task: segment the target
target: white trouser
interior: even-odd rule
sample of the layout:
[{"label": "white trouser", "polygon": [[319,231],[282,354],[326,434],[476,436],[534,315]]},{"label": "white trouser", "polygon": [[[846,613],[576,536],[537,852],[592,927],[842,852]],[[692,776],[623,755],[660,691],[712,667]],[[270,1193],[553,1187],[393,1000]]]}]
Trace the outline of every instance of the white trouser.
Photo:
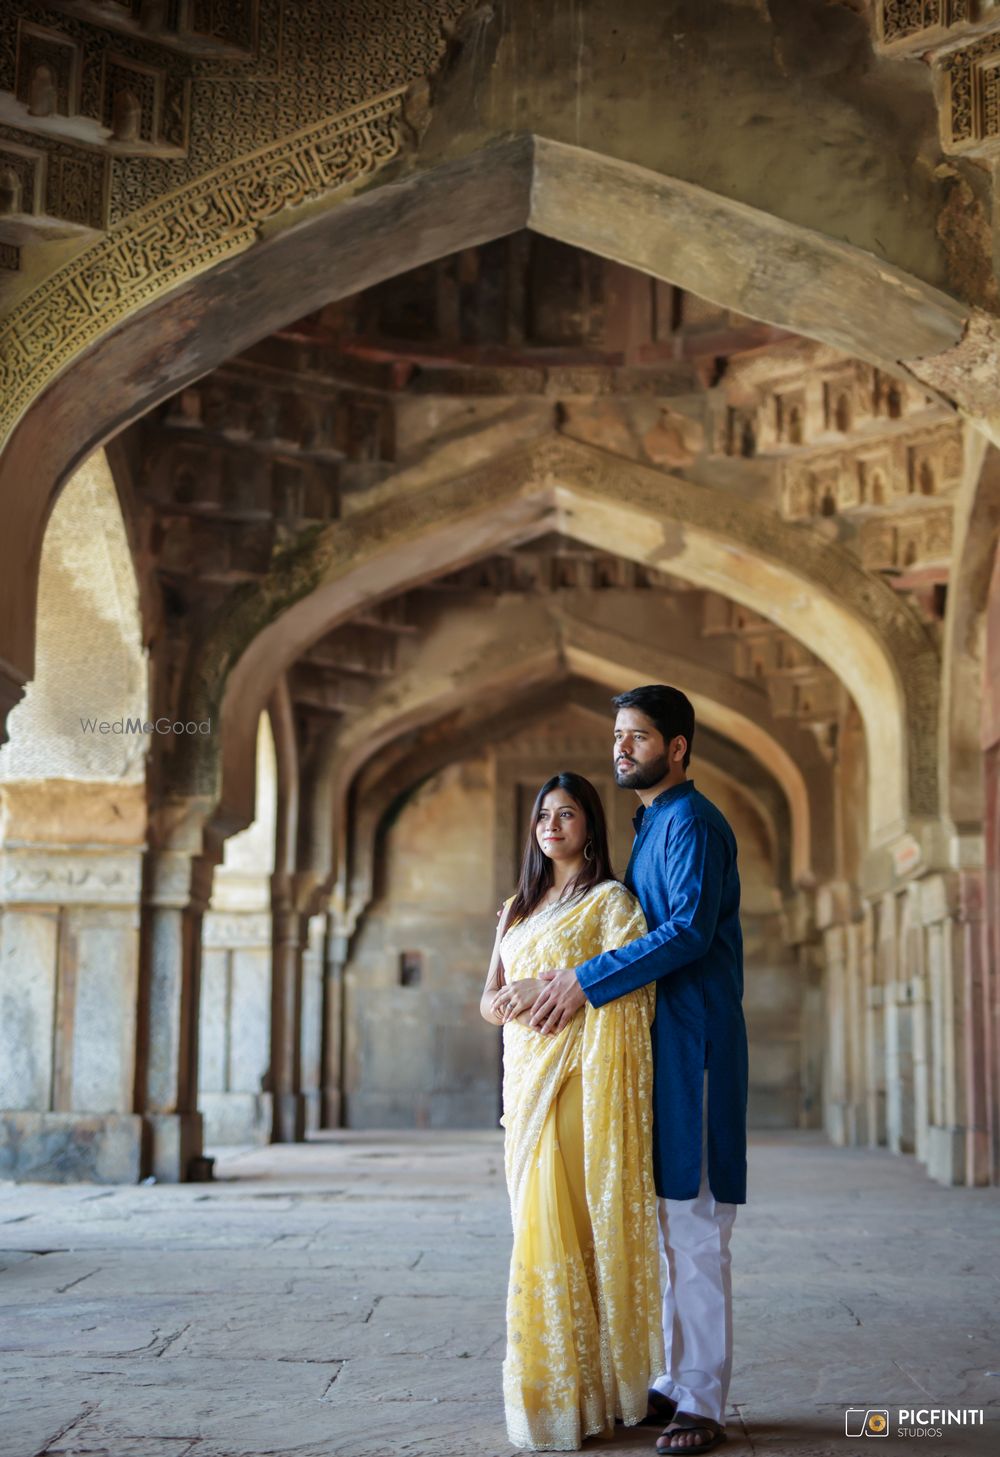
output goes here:
[{"label": "white trouser", "polygon": [[716,1201],[710,1191],[707,1174],[707,1107],[703,1112],[702,1180],[697,1197],[688,1200],[658,1199],[664,1340],[666,1372],[652,1384],[659,1393],[676,1401],[678,1410],[710,1418],[724,1425],[732,1362],[732,1293],[730,1239],[738,1205]]}]

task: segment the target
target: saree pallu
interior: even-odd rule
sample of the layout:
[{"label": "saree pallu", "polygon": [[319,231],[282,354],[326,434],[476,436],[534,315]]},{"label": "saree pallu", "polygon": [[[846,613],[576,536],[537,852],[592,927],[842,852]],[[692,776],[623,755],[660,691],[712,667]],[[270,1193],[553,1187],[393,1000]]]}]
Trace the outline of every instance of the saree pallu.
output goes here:
[{"label": "saree pallu", "polygon": [[[631,1425],[645,1417],[649,1383],[663,1368],[658,1239],[652,1165],[652,1070],[650,1028],[654,1006],[654,988],[644,987],[596,1010],[587,1005],[557,1036],[545,1035],[513,1021],[504,1027],[504,1090],[505,1164],[512,1209],[514,1239],[507,1304],[507,1350],[502,1376],[508,1434],[513,1445],[534,1450],[574,1450],[588,1435],[612,1433],[616,1416]],[[619,882],[604,882],[580,900],[551,907],[510,928],[500,943],[507,980],[512,981],[571,965],[646,933],[640,905]]]}]

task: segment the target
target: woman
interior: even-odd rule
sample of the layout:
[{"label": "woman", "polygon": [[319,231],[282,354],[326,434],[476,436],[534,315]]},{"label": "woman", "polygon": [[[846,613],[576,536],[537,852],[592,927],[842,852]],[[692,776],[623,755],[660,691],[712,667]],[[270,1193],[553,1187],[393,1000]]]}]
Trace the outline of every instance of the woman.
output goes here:
[{"label": "woman", "polygon": [[589,1434],[610,1434],[617,1416],[630,1425],[645,1419],[650,1378],[662,1370],[658,1241],[651,1157],[651,1050],[652,988],[645,987],[597,1010],[586,1006],[558,1035],[541,1034],[526,1025],[545,970],[572,965],[646,933],[640,905],[612,875],[602,803],[592,784],[576,774],[562,773],[544,782],[535,800],[517,891],[504,905],[481,1005],[483,1017],[504,1027],[504,1111],[506,1175],[512,1206],[514,1241],[507,1305],[507,1351],[502,1377],[510,1442],[530,1450],[574,1450]]}]

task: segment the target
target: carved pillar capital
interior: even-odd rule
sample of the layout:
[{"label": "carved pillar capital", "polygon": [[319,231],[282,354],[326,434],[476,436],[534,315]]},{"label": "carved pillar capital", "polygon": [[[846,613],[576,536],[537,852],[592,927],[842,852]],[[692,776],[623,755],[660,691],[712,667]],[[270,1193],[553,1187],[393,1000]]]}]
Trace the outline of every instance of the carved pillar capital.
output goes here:
[{"label": "carved pillar capital", "polygon": [[816,915],[816,890],[800,887],[782,897],[782,908],[783,921],[786,939],[791,946],[799,946],[816,942],[818,938],[818,929]]},{"label": "carved pillar capital", "polygon": [[186,851],[190,854],[206,854],[205,834],[215,804],[214,796],[179,794],[167,792],[153,802],[149,815],[149,842],[154,848]]},{"label": "carved pillar capital", "polygon": [[857,887],[846,881],[832,881],[817,887],[815,895],[815,923],[818,930],[827,930],[833,927],[849,924],[860,919],[861,911],[860,899]]}]

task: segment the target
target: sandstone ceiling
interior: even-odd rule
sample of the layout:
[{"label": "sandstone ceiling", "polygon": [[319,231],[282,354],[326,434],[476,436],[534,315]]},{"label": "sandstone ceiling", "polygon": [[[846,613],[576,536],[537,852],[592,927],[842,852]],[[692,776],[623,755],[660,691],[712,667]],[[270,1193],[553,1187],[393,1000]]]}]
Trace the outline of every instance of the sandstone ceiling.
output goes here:
[{"label": "sandstone ceiling", "polygon": [[[117,440],[112,456],[140,555],[154,571],[147,634],[174,649],[161,654],[169,694],[191,687],[189,624],[220,622],[242,601],[263,627],[274,610],[259,608],[337,522],[364,522],[372,510],[411,509],[428,487],[504,467],[511,453],[563,440],[747,503],[766,516],[811,531],[884,580],[931,637],[940,632],[949,561],[951,504],[962,467],[961,427],[949,410],[910,382],[561,243],[522,232],[418,268],[318,311],[268,337],[160,405]],[[373,577],[367,602],[328,629],[320,617],[286,667],[291,704],[305,761],[341,766],[338,784],[323,789],[315,836],[325,845],[339,802],[369,755],[428,731],[470,702],[493,713],[492,733],[504,732],[503,705],[527,702],[553,674],[620,689],[619,673],[643,672],[634,645],[651,639],[662,655],[645,663],[646,676],[685,676],[705,722],[730,743],[751,744],[762,773],[776,774],[792,812],[797,876],[826,859],[810,823],[804,772],[817,784],[827,778],[849,692],[835,672],[776,618],[671,571],[573,533],[572,512],[559,522],[540,517],[498,550],[487,535],[458,569],[413,568],[413,585],[396,592]],[[272,672],[262,665],[248,674],[264,697]],[[484,638],[471,626],[485,611],[495,630]],[[200,673],[214,670],[202,637]]]}]

